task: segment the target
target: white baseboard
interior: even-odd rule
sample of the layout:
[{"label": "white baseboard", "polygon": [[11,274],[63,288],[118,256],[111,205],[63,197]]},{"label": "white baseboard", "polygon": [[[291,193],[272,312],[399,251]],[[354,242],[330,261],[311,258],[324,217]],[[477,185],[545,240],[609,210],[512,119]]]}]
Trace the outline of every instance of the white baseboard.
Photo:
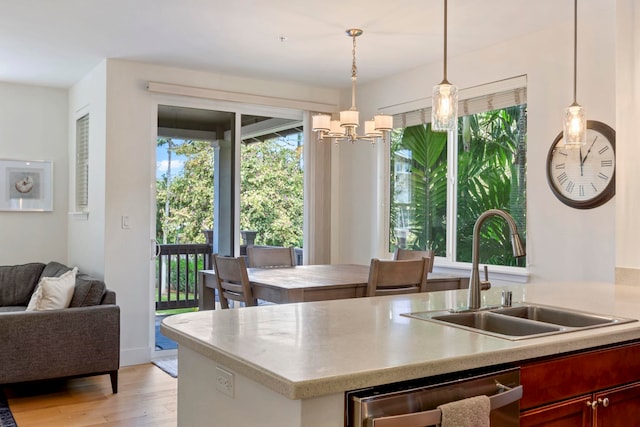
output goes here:
[{"label": "white baseboard", "polygon": [[141,364],[150,363],[151,360],[152,350],[150,347],[139,347],[141,348],[125,349],[121,349],[120,356],[120,366],[126,366],[137,365]]}]

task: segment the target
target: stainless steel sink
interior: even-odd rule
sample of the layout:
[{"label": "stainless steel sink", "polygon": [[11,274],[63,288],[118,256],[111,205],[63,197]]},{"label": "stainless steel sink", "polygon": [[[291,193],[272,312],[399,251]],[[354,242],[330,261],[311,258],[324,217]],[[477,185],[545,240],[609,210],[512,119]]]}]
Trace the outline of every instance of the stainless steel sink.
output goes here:
[{"label": "stainless steel sink", "polygon": [[571,327],[579,328],[593,326],[603,326],[607,324],[621,323],[614,317],[575,311],[569,311],[565,309],[545,306],[520,306],[495,310],[494,313],[542,322]]},{"label": "stainless steel sink", "polygon": [[537,322],[524,321],[520,318],[516,317],[507,317],[488,311],[474,312],[438,315],[430,319],[467,327],[467,328],[476,329],[497,334],[513,336],[528,336],[560,331],[560,327]]},{"label": "stainless steel sink", "polygon": [[519,340],[571,332],[632,322],[637,320],[580,311],[565,308],[534,304],[517,303],[510,307],[497,307],[457,312],[448,310],[420,312],[403,314],[404,316],[446,325],[510,340]]}]

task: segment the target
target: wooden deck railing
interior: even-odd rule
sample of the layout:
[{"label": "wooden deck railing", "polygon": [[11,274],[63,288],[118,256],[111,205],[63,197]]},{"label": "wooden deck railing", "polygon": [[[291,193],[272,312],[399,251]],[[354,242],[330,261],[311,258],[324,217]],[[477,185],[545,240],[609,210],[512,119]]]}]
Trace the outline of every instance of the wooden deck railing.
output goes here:
[{"label": "wooden deck railing", "polygon": [[211,259],[212,246],[208,244],[158,244],[160,253],[157,258],[156,267],[156,310],[197,307],[198,305],[199,270],[212,268]]}]

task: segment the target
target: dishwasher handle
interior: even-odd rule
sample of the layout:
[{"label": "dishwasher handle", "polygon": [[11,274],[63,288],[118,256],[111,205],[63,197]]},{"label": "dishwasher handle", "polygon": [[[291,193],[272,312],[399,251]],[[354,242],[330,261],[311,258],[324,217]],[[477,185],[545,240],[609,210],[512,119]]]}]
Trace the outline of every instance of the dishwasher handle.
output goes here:
[{"label": "dishwasher handle", "polygon": [[[419,427],[437,425],[441,423],[441,419],[442,413],[440,409],[435,409],[426,411],[399,415],[374,418],[367,419],[366,424],[367,427]],[[491,411],[497,409],[512,403],[522,398],[523,392],[522,385],[512,388],[507,391],[490,396]]]}]

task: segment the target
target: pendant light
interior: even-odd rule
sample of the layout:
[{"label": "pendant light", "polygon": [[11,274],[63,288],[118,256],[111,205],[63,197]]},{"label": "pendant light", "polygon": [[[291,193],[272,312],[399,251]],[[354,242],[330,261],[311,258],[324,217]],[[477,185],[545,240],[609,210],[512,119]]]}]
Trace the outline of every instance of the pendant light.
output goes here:
[{"label": "pendant light", "polygon": [[563,137],[565,145],[570,146],[578,146],[586,144],[586,133],[587,128],[586,117],[583,107],[577,103],[577,15],[577,0],[574,0],[574,64],[573,87],[573,103],[565,109],[563,121]]},{"label": "pendant light", "polygon": [[442,82],[438,85],[434,86],[433,90],[432,105],[432,115],[431,128],[435,131],[451,131],[455,129],[457,125],[458,95],[457,87],[449,83],[447,79],[447,0],[444,0],[444,76]]}]

